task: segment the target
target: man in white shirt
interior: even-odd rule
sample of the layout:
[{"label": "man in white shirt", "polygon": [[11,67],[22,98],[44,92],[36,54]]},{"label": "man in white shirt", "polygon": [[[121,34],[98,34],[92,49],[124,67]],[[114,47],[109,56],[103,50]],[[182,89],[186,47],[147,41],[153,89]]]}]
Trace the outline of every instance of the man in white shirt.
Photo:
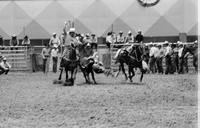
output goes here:
[{"label": "man in white shirt", "polygon": [[60,45],[60,41],[59,36],[58,38],[56,33],[53,33],[53,35],[50,40],[49,43],[49,44],[51,48],[55,46],[59,46]]},{"label": "man in white shirt", "polygon": [[67,22],[69,23],[65,22],[65,25],[63,29],[64,35],[64,42],[65,40],[64,45],[64,50],[62,56],[62,57],[64,56],[69,59],[72,59],[70,58],[69,57],[69,53],[70,49],[76,48],[74,49],[76,49],[76,53],[77,55],[79,54],[78,51],[77,46],[81,43],[77,40],[76,36],[76,32],[75,28],[71,27],[72,25],[71,26],[71,21],[69,21]]},{"label": "man in white shirt", "polygon": [[158,71],[158,73],[162,73],[163,75],[163,65],[162,65],[164,53],[164,49],[163,49],[161,44],[158,44],[158,51],[155,56],[156,60],[156,64]]},{"label": "man in white shirt", "polygon": [[107,35],[106,40],[106,44],[109,50],[110,50],[110,45],[113,44],[113,39],[112,32],[108,32]]},{"label": "man in white shirt", "polygon": [[84,45],[85,44],[89,44],[87,43],[91,44],[91,40],[90,35],[91,34],[87,33],[83,40]]},{"label": "man in white shirt", "polygon": [[125,39],[125,43],[130,44],[128,43],[133,43],[134,41],[134,36],[133,36],[131,31],[129,31],[128,34]]},{"label": "man in white shirt", "polygon": [[158,52],[158,47],[157,49],[156,45],[151,43],[150,46],[150,50],[149,57],[150,55],[149,63],[149,67],[151,72],[154,73],[155,73],[156,69],[156,65],[155,64],[156,60],[156,56]]},{"label": "man in white shirt", "polygon": [[184,73],[185,57],[184,59],[185,56],[183,54],[184,46],[182,42],[180,42],[179,45],[178,53],[179,61],[179,69],[178,73],[181,74],[179,73]]},{"label": "man in white shirt", "polygon": [[11,66],[7,61],[7,60],[4,56],[2,61],[1,59],[0,62],[0,75],[4,73],[7,75],[10,70]]},{"label": "man in white shirt", "polygon": [[165,57],[166,67],[165,74],[172,73],[172,60],[171,62],[172,49],[168,42],[166,40],[165,44],[166,48],[165,49]]},{"label": "man in white shirt", "polygon": [[121,31],[120,31],[118,36],[117,34],[116,42],[114,43],[119,45],[115,46],[117,48],[121,48],[123,46],[125,39],[124,35],[123,37],[123,32]]},{"label": "man in white shirt", "polygon": [[57,71],[58,55],[58,51],[59,51],[57,47],[55,45],[51,51],[51,55],[53,62],[53,72],[56,73]]}]

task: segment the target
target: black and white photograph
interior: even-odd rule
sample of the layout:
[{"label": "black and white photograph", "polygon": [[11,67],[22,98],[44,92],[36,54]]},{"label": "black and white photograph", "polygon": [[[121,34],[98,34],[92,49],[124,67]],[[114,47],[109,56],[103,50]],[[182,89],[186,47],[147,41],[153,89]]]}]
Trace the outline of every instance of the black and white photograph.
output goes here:
[{"label": "black and white photograph", "polygon": [[198,109],[198,95],[199,91],[198,82],[198,74],[199,36],[200,30],[199,21],[200,17],[198,9],[199,0],[0,0],[0,128],[198,128],[200,116]]}]

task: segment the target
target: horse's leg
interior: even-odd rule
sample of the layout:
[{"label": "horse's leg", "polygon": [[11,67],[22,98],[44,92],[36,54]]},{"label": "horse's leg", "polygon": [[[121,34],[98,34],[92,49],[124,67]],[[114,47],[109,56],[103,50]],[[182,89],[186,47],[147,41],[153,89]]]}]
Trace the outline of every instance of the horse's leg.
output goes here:
[{"label": "horse's leg", "polygon": [[124,64],[122,62],[121,67],[122,71],[125,76],[125,79],[128,80],[128,79],[127,75],[125,71]]},{"label": "horse's leg", "polygon": [[92,69],[91,74],[94,84],[98,84],[97,83],[95,79],[93,70]]},{"label": "horse's leg", "polygon": [[198,70],[198,61],[196,56],[194,54],[193,59],[193,65],[195,68],[195,72],[199,71]]},{"label": "horse's leg", "polygon": [[87,71],[86,75],[89,85],[91,83],[89,75],[91,74],[88,72]]},{"label": "horse's leg", "polygon": [[71,69],[71,79],[70,80],[72,85],[74,85],[74,69]]},{"label": "horse's leg", "polygon": [[118,71],[116,72],[115,77],[119,77],[118,76],[122,68],[120,67],[122,67],[120,63]]},{"label": "horse's leg", "polygon": [[66,80],[65,80],[67,83],[68,79],[68,70],[69,69],[65,68],[66,76]]},{"label": "horse's leg", "polygon": [[132,77],[131,66],[128,66],[128,70],[130,82],[132,82]]},{"label": "horse's leg", "polygon": [[77,66],[74,70],[74,71],[73,75],[74,73],[73,77],[74,81],[76,80],[77,68]]},{"label": "horse's leg", "polygon": [[86,83],[89,83],[88,76],[87,78],[87,73],[85,71],[83,72]]},{"label": "horse's leg", "polygon": [[144,71],[142,67],[140,67],[141,74],[140,81],[141,82],[142,82]]},{"label": "horse's leg", "polygon": [[132,81],[132,77],[135,76],[134,67],[130,66],[129,67],[128,71],[129,69],[129,77],[131,83]]},{"label": "horse's leg", "polygon": [[63,71],[63,67],[60,72],[60,74],[58,80],[61,80]]},{"label": "horse's leg", "polygon": [[86,69],[81,66],[83,65],[79,65],[80,68],[82,73],[83,73],[84,78],[85,78],[86,83],[88,83],[88,81],[86,75]]}]

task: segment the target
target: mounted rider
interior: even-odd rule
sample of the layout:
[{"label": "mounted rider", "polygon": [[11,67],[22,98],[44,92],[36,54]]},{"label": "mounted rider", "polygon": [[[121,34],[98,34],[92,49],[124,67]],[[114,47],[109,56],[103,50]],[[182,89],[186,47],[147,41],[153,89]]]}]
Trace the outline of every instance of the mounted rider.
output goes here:
[{"label": "mounted rider", "polygon": [[[126,49],[129,53],[129,55],[134,57],[139,61],[141,61],[143,58],[144,49],[143,46],[143,38],[144,38],[142,34],[142,31],[140,30],[138,30],[138,33],[135,38],[135,42],[132,44],[131,45],[131,46]],[[136,53],[140,53],[138,54],[136,56]]]},{"label": "mounted rider", "polygon": [[65,22],[65,25],[63,29],[64,35],[64,50],[62,56],[63,57],[67,58],[65,59],[73,60],[73,59],[72,57],[71,59],[69,55],[71,51],[77,52],[75,53],[77,57],[76,58],[78,57],[78,51],[77,46],[81,43],[77,40],[76,36],[75,29],[72,25],[71,21],[69,21],[67,22],[69,23]]}]

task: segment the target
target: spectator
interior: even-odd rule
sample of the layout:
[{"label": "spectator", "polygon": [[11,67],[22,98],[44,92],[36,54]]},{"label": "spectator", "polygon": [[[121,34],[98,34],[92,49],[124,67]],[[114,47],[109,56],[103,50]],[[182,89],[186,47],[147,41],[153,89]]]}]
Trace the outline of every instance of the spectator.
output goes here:
[{"label": "spectator", "polygon": [[7,75],[10,70],[11,66],[7,61],[6,57],[3,57],[3,60],[1,57],[0,62],[0,75],[2,75],[4,73]]},{"label": "spectator", "polygon": [[60,44],[60,42],[59,38],[58,38],[56,33],[53,33],[53,35],[50,40],[49,43],[49,45],[52,49],[55,45],[57,48]]},{"label": "spectator", "polygon": [[2,36],[0,34],[0,50],[1,50],[5,49],[3,48],[4,44],[4,41]]},{"label": "spectator", "polygon": [[[10,46],[14,46],[15,47],[19,45],[19,42],[16,35],[14,34],[11,38],[10,42]],[[16,51],[18,48],[15,48]],[[13,50],[13,48],[10,49]]]},{"label": "spectator", "polygon": [[123,36],[123,32],[121,31],[120,30],[119,35],[118,34],[116,40],[115,44],[119,44],[114,47],[118,48],[121,48],[123,45],[125,41],[125,37]]},{"label": "spectator", "polygon": [[30,46],[30,40],[27,35],[26,35],[23,40],[22,43],[23,46]]},{"label": "spectator", "polygon": [[51,54],[53,62],[53,72],[56,73],[57,71],[58,55],[58,51],[59,51],[57,47],[55,45],[51,51]]},{"label": "spectator", "polygon": [[173,73],[172,70],[172,62],[171,61],[172,49],[168,42],[169,41],[165,41],[165,47],[166,45],[165,52],[165,57],[166,67],[165,74],[169,74],[168,73],[172,74]]},{"label": "spectator", "polygon": [[156,64],[155,66],[156,59],[156,55],[158,51],[158,49],[155,44],[152,44],[151,42],[150,46],[150,50],[149,57],[150,55],[149,63],[149,67],[151,72],[154,73],[155,73],[156,69]]},{"label": "spectator", "polygon": [[50,46],[48,44],[44,44],[45,47],[43,48],[41,53],[43,60],[43,73],[47,73],[48,69],[47,70],[48,66],[48,63],[50,55],[51,49],[50,51]]},{"label": "spectator", "polygon": [[[178,72],[179,68],[178,57],[178,48],[177,44],[172,44],[172,57],[171,55],[172,61],[172,66],[173,72]],[[178,42],[177,41],[177,43],[178,43]]]},{"label": "spectator", "polygon": [[97,50],[97,38],[94,33],[93,35],[92,33],[91,38],[91,46],[92,48]]},{"label": "spectator", "polygon": [[182,42],[179,42],[178,56],[179,58],[179,73],[178,71],[179,74],[184,73],[183,67],[184,63],[184,57],[182,53],[183,53],[184,46],[183,46]]},{"label": "spectator", "polygon": [[60,40],[59,38],[60,42],[60,45],[63,45],[65,41],[64,35],[65,35],[63,31],[61,35],[60,36]]},{"label": "spectator", "polygon": [[111,43],[112,45],[113,43],[113,39],[112,32],[108,32],[107,35],[106,40],[106,44],[109,50],[110,50]]},{"label": "spectator", "polygon": [[158,44],[158,52],[156,54],[156,65],[158,72],[158,73],[162,73],[163,75],[163,68],[162,61],[163,63],[164,50],[161,45],[162,44]]},{"label": "spectator", "polygon": [[148,65],[149,59],[149,49],[148,45],[145,45],[144,50],[143,59]]},{"label": "spectator", "polygon": [[133,43],[134,42],[134,38],[131,31],[129,31],[128,34],[125,39],[125,43],[130,44],[128,43]]},{"label": "spectator", "polygon": [[142,34],[142,31],[140,30],[138,30],[138,33],[135,38],[136,43],[142,43],[144,38]]},{"label": "spectator", "polygon": [[88,32],[83,40],[83,43],[86,44],[88,43],[91,44],[91,40],[90,35]]}]

